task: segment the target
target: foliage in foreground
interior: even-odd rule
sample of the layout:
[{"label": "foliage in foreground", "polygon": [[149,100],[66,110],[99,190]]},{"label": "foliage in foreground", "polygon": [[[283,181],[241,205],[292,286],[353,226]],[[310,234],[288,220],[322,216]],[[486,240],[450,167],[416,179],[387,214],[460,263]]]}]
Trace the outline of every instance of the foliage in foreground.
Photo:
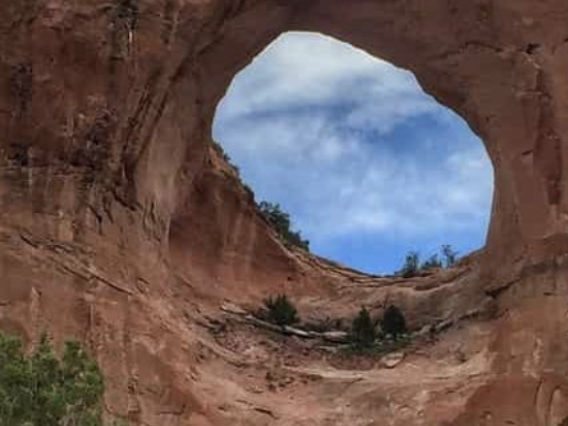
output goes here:
[{"label": "foliage in foreground", "polygon": [[280,295],[275,298],[270,297],[264,301],[264,306],[267,320],[277,325],[282,326],[297,324],[299,321],[298,311],[294,305],[286,295]]},{"label": "foliage in foreground", "polygon": [[66,343],[61,359],[55,355],[52,344],[47,336],[43,336],[34,351],[29,355],[25,355],[20,340],[6,335],[0,332],[0,426],[103,426],[101,401],[104,391],[103,377],[96,363],[90,359],[79,343],[72,341]]},{"label": "foliage in foreground", "polygon": [[258,205],[260,211],[266,219],[275,230],[283,241],[287,244],[301,248],[309,251],[309,241],[302,238],[301,232],[293,231],[290,216],[289,214],[283,211],[280,205],[264,201]]}]

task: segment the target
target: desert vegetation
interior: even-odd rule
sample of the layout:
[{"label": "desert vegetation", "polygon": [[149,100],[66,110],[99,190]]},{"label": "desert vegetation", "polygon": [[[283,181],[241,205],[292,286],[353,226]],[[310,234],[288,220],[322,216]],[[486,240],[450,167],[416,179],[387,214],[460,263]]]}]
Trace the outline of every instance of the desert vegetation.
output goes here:
[{"label": "desert vegetation", "polygon": [[[285,212],[279,204],[263,201],[257,204],[257,208],[273,229],[275,230],[279,237],[286,245],[300,248],[309,251],[310,244],[308,240],[303,238],[300,231],[293,230],[292,220],[289,213]],[[213,141],[212,146],[219,156],[240,176],[240,168],[233,163],[231,158],[219,143]],[[245,183],[241,182],[245,190],[251,195],[254,200],[255,195],[253,190]]]},{"label": "desert vegetation", "polygon": [[373,346],[378,336],[377,327],[377,322],[373,320],[370,313],[366,308],[362,308],[352,322],[351,333],[351,340],[354,345],[361,348],[368,348]]},{"label": "desert vegetation", "polygon": [[408,331],[405,317],[401,309],[394,305],[390,305],[384,312],[381,318],[373,318],[370,312],[366,308],[362,308],[353,320],[350,332],[350,349],[358,352],[371,350],[379,354],[389,352],[403,347],[408,341]]},{"label": "desert vegetation", "polygon": [[330,338],[339,345],[346,345],[350,351],[361,352],[367,352],[386,353],[404,346],[408,341],[409,331],[407,327],[406,319],[401,309],[395,305],[388,306],[380,317],[374,317],[368,309],[363,307],[351,321],[350,327],[346,329],[342,319],[335,319],[328,317],[320,321],[303,322],[293,301],[287,296],[283,294],[265,299],[263,304],[255,313],[255,318],[280,327],[287,327],[287,333],[314,338]]},{"label": "desert vegetation", "polygon": [[288,245],[298,247],[309,251],[309,241],[303,238],[300,232],[292,230],[292,223],[289,214],[283,210],[279,204],[264,201],[258,204],[259,210],[272,227],[278,234],[282,241]]},{"label": "desert vegetation", "polygon": [[421,268],[420,262],[420,258],[419,253],[415,252],[410,252],[406,255],[404,263],[401,269],[397,274],[405,278],[410,278],[416,276],[419,272]]},{"label": "desert vegetation", "polygon": [[386,336],[391,336],[395,339],[407,333],[407,329],[406,320],[404,315],[402,311],[398,307],[394,305],[390,305],[385,311],[381,323],[381,327],[382,333]]},{"label": "desert vegetation", "polygon": [[291,300],[284,294],[274,297],[270,297],[264,300],[264,305],[260,312],[260,317],[276,325],[283,326],[288,326],[296,324],[300,321],[297,309]]},{"label": "desert vegetation", "polygon": [[400,270],[395,274],[404,278],[411,278],[417,276],[421,273],[426,271],[453,267],[458,259],[458,253],[453,249],[451,245],[444,245],[440,248],[440,252],[432,255],[422,262],[420,258],[420,254],[416,251],[412,251],[407,254]]},{"label": "desert vegetation", "polygon": [[458,259],[458,253],[453,249],[451,245],[446,244],[441,247],[442,254],[444,261],[444,265],[446,268],[453,267],[457,261]]},{"label": "desert vegetation", "polygon": [[[78,342],[70,341],[66,343],[61,357],[57,357],[49,337],[44,335],[31,353],[27,356],[19,339],[0,332],[0,426],[103,426],[102,399],[104,388],[104,381],[100,369]],[[112,426],[125,425],[120,421],[116,421]]]}]

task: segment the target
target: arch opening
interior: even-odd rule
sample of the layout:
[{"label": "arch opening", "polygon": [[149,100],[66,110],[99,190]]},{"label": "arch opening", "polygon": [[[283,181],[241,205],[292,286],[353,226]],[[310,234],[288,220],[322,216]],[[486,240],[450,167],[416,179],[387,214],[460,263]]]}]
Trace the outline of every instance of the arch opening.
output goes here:
[{"label": "arch opening", "polygon": [[463,255],[484,245],[489,222],[493,189],[493,170],[483,144],[459,116],[426,94],[412,74],[350,45],[319,33],[290,32],[282,35],[236,77],[218,107],[213,126],[213,136],[240,170],[242,179],[255,191],[257,203],[264,200],[280,204],[290,214],[296,226],[310,242],[314,253],[364,271],[374,273],[390,273],[396,270],[407,252],[418,251],[425,257],[432,256],[442,244],[450,244]]}]

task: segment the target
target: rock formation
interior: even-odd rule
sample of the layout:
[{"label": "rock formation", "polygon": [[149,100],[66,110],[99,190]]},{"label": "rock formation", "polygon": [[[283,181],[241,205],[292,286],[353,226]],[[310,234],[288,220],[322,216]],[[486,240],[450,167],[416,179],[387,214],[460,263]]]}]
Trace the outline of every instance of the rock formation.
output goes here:
[{"label": "rock formation", "polygon": [[[446,0],[121,0],[107,2],[92,0],[0,0],[0,327],[33,341],[45,330],[60,340],[72,335],[85,341],[102,364],[108,381],[106,409],[143,425],[440,425],[463,426],[482,425],[557,426],[568,415],[567,262],[568,196],[564,147],[568,123],[568,4],[563,0],[474,0],[461,2]],[[289,30],[316,31],[331,35],[414,72],[424,88],[441,102],[458,112],[483,139],[495,169],[495,196],[487,248],[464,263],[458,273],[402,282],[366,277],[285,248],[255,211],[250,195],[239,184],[234,172],[211,150],[210,131],[215,108],[235,74],[278,35]],[[305,313],[324,311],[347,315],[364,301],[395,298],[411,312],[414,328],[443,318],[449,326],[436,344],[408,356],[393,370],[354,371],[332,367],[320,359],[302,359],[245,329],[234,331],[243,340],[232,342],[212,337],[207,325],[218,320],[221,303],[248,304],[283,288],[298,299]]]}]

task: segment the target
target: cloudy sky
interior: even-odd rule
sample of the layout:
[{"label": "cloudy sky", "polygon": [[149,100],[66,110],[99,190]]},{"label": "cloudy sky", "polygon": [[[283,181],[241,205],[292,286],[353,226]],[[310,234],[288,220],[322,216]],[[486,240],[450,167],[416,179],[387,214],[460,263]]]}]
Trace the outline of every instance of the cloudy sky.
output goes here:
[{"label": "cloudy sky", "polygon": [[492,168],[481,142],[460,117],[440,105],[423,91],[412,74],[334,39],[311,33],[289,33],[282,36],[236,77],[225,98],[219,106],[214,126],[214,137],[224,148],[241,171],[242,178],[255,191],[257,199],[280,203],[291,215],[295,225],[311,242],[312,252],[372,273],[389,273],[399,268],[406,252],[417,249],[424,257],[434,253],[441,244],[450,243],[462,254],[483,246],[486,236],[493,189]]}]

